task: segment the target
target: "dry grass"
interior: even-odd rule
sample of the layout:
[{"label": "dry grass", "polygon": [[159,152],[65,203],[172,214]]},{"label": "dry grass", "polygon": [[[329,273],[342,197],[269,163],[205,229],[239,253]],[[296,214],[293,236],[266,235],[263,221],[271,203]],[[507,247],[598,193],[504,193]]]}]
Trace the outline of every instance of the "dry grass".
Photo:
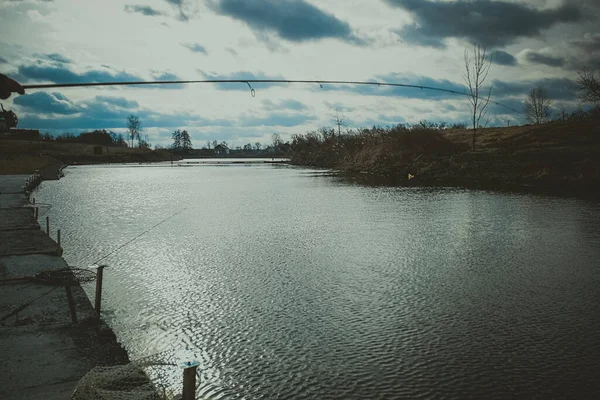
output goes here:
[{"label": "dry grass", "polygon": [[91,144],[42,141],[0,140],[0,174],[23,174],[32,173],[36,170],[47,170],[49,175],[56,175],[55,171],[60,165],[73,163],[84,164],[119,162],[143,162],[162,161],[170,159],[170,153],[150,150],[146,149],[128,148],[114,146],[101,146],[103,150],[103,155],[94,155],[94,149],[95,145]]},{"label": "dry grass", "polygon": [[[404,130],[375,132],[368,131],[358,136],[327,141],[313,137],[300,140],[292,155],[292,163],[334,168],[345,171],[366,173],[377,176],[394,178],[398,182],[407,181],[408,174],[416,176],[409,184],[450,185],[496,188],[523,187],[536,187],[568,193],[600,191],[600,123],[596,121],[578,121],[574,122],[556,122],[543,125],[482,129],[478,132],[476,152],[471,151],[472,130],[464,129],[433,131],[429,129],[409,131]],[[351,143],[357,141],[360,145],[345,146],[344,139]]]},{"label": "dry grass", "polygon": [[[540,125],[494,128],[487,128],[479,130],[477,136],[477,150],[492,150],[496,151],[510,149],[521,149],[529,147],[563,147],[582,146],[598,144],[600,137],[600,123],[596,121],[583,121],[579,122],[556,122]],[[443,135],[451,141],[466,148],[470,148],[472,135],[472,131],[465,129],[444,131]]]},{"label": "dry grass", "polygon": [[0,174],[4,175],[23,174],[30,174],[38,170],[43,170],[60,162],[53,158],[46,156],[39,157],[24,155],[17,155],[10,158],[6,157],[0,157]]}]

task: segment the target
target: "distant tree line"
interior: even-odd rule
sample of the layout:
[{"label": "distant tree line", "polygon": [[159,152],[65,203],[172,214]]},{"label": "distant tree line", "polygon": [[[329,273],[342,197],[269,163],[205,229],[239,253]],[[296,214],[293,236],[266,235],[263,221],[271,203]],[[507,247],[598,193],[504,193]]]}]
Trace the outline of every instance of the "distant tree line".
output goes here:
[{"label": "distant tree line", "polygon": [[47,141],[65,142],[90,144],[106,146],[134,147],[134,141],[137,141],[137,147],[142,148],[150,148],[150,143],[142,138],[141,133],[142,133],[141,122],[136,115],[131,115],[127,118],[126,125],[128,131],[127,140],[123,134],[118,134],[112,131],[104,129],[100,129],[76,134],[68,132],[54,136],[48,133],[44,133],[39,136],[40,140]]},{"label": "distant tree line", "polygon": [[128,145],[123,134],[118,134],[112,131],[107,131],[105,128],[100,130],[97,130],[75,134],[69,132],[61,134],[57,136],[53,136],[48,133],[40,134],[40,139],[44,141],[52,141],[70,143],[79,143],[92,144],[106,146],[113,146],[128,147]]}]

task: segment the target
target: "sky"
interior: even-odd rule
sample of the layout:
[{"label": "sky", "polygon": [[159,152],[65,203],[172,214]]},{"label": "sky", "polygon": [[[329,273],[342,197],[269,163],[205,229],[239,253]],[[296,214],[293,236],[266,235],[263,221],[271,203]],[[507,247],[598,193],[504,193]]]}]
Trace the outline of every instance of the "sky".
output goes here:
[{"label": "sky", "polygon": [[[464,51],[481,44],[493,58],[485,89],[492,85],[492,99],[521,111],[527,94],[534,87],[543,86],[554,101],[554,109],[579,107],[576,82],[578,71],[600,59],[600,1],[594,0],[237,0],[0,0],[0,71],[23,84],[182,79],[262,79],[374,81],[423,85],[464,91]],[[258,141],[267,144],[275,132],[287,141],[291,135],[333,125],[337,113],[348,128],[418,122],[422,120],[452,123],[469,120],[469,105],[467,97],[422,89],[290,84],[254,84],[255,98],[246,84],[194,84],[142,87],[71,88],[32,90],[3,102],[4,107],[16,111],[20,126],[54,134],[104,129],[125,133],[127,115],[139,115],[144,132],[153,145],[169,146],[173,129],[187,129],[196,148],[211,140],[225,141],[232,147]],[[524,123],[522,115],[498,106],[489,106],[489,126]]]}]

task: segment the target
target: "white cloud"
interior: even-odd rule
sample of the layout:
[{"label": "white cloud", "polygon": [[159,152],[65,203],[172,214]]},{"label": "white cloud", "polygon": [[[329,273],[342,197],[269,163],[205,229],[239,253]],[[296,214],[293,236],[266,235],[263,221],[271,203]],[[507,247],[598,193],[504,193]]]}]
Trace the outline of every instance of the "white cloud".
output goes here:
[{"label": "white cloud", "polygon": [[[354,34],[374,43],[370,46],[355,45],[333,37],[310,41],[294,42],[269,34],[262,39],[245,23],[213,12],[201,2],[185,2],[184,10],[191,19],[182,22],[178,3],[161,0],[94,1],[56,0],[50,3],[29,1],[0,3],[0,53],[8,62],[3,72],[12,73],[21,65],[35,65],[41,54],[57,54],[72,61],[69,68],[74,71],[103,70],[124,71],[147,80],[158,72],[168,72],[183,79],[202,79],[197,70],[212,71],[225,75],[243,71],[293,79],[324,80],[366,80],[393,73],[412,74],[462,84],[464,42],[454,38],[447,39],[447,49],[412,46],[390,33],[413,20],[405,10],[388,6],[384,1],[362,0],[340,4],[339,0],[308,1],[314,6],[351,26]],[[74,88],[57,90],[75,104],[88,102],[99,95],[119,96],[137,102],[143,110],[156,110],[169,115],[188,113],[207,119],[240,121],[247,117],[257,121],[274,113],[273,106],[292,99],[308,106],[298,112],[307,117],[305,122],[295,127],[270,126],[252,127],[199,126],[147,127],[145,131],[162,144],[167,144],[169,135],[159,136],[176,128],[187,128],[200,142],[206,137],[244,144],[249,138],[264,137],[267,142],[272,132],[279,131],[286,139],[293,133],[332,124],[332,105],[337,104],[346,108],[345,117],[353,121],[371,121],[381,117],[390,118],[397,116],[411,122],[427,119],[459,120],[467,107],[466,99],[436,100],[384,97],[347,92],[323,90],[300,85],[288,85],[256,90],[256,99],[242,85],[243,91],[218,90],[214,85],[190,85],[178,90],[141,89],[128,87],[110,88]],[[576,27],[566,24],[543,33],[542,37],[524,38],[501,49],[515,56],[527,49],[546,49],[547,54],[556,55],[557,34],[566,42],[582,38],[584,33],[595,32],[589,24]],[[515,67],[493,66],[489,77],[503,81],[574,77],[575,72],[538,64],[526,63]],[[145,6],[162,13],[127,12],[127,5]],[[190,51],[194,43],[207,48],[207,54]],[[544,8],[556,7],[557,1],[543,3]],[[455,105],[454,111],[444,107],[447,103]],[[190,44],[187,49],[181,43]]]}]

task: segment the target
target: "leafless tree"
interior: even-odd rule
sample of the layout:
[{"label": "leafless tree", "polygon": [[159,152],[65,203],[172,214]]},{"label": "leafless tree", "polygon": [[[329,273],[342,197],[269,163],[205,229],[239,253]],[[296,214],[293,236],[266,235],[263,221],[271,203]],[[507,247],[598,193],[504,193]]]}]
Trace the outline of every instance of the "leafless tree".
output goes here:
[{"label": "leafless tree", "polygon": [[568,119],[568,114],[564,106],[561,106],[559,110],[558,120],[559,118],[559,120],[564,122],[565,121]]},{"label": "leafless tree", "polygon": [[486,48],[475,44],[472,57],[466,49],[464,56],[465,68],[465,73],[463,77],[467,87],[467,93],[469,101],[472,118],[473,135],[472,140],[472,149],[475,150],[477,130],[481,127],[481,120],[487,115],[488,107],[490,100],[492,89],[491,84],[486,97],[481,97],[482,93],[484,96],[483,86],[487,78],[492,62],[492,58],[486,54]]},{"label": "leafless tree", "polygon": [[131,114],[127,119],[128,136],[131,141],[131,147],[133,147],[133,143],[136,138],[140,144],[140,135],[142,131],[141,122],[137,116]]},{"label": "leafless tree", "polygon": [[[587,102],[597,104],[595,105],[600,105],[600,73],[597,77],[596,71],[586,68],[584,68],[579,74],[578,83],[580,90],[580,98],[583,102]],[[600,69],[600,62],[598,62],[598,69]]]},{"label": "leafless tree", "polygon": [[335,123],[337,125],[338,129],[338,136],[341,136],[341,128],[342,126],[346,127],[345,119],[340,115],[340,111],[339,108],[336,108]]},{"label": "leafless tree", "polygon": [[525,114],[528,122],[536,124],[541,124],[548,121],[550,114],[550,108],[552,101],[549,97],[545,89],[538,87],[531,90],[525,104]]},{"label": "leafless tree", "polygon": [[273,133],[272,136],[272,144],[274,149],[277,150],[278,150],[283,143],[283,142],[279,133]]}]

